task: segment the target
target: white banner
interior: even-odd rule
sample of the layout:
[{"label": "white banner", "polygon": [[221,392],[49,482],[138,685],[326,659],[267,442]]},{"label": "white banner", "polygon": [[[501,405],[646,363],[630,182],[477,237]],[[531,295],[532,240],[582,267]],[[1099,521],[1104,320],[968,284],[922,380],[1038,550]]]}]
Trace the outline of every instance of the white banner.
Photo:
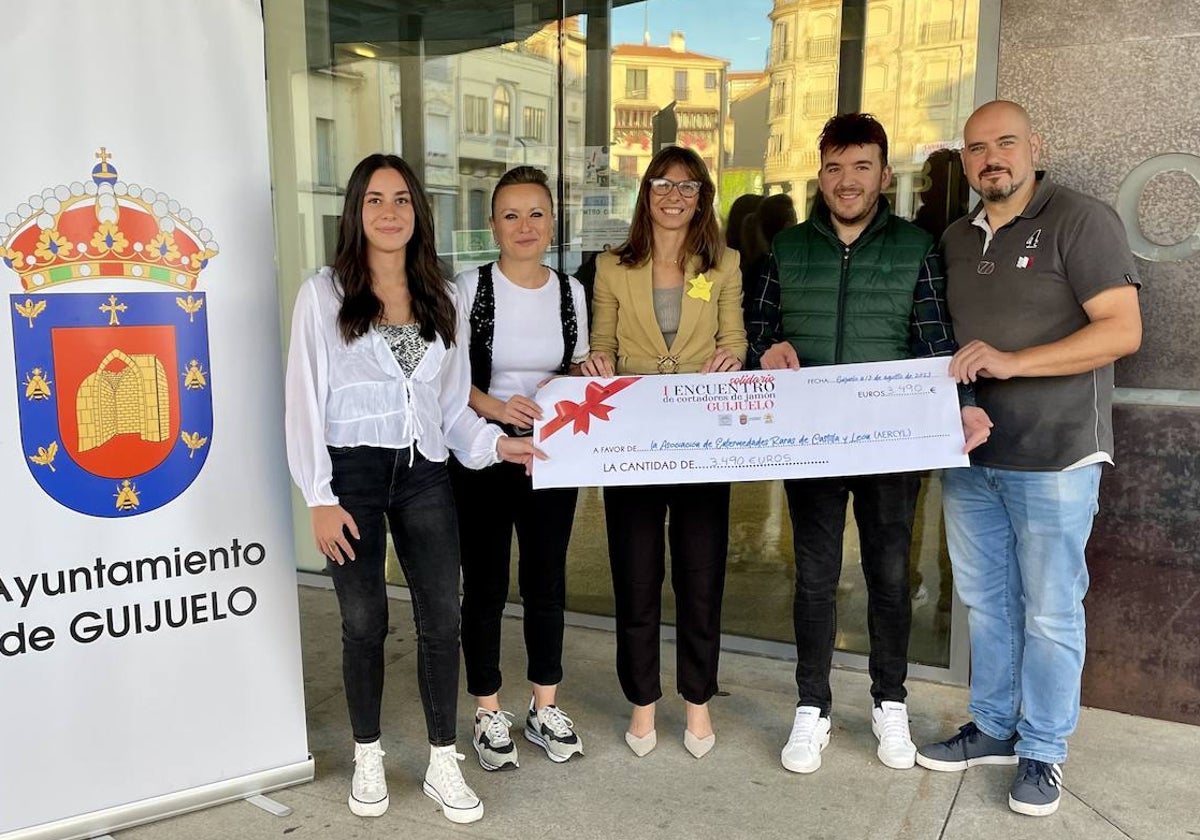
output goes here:
[{"label": "white banner", "polygon": [[948,374],[948,357],[788,370],[658,376],[626,376],[608,380],[558,377],[536,394],[545,418],[534,427],[535,440],[550,459],[534,463],[534,487],[595,486],[761,480],[900,472],[967,465],[955,383]]},{"label": "white banner", "polygon": [[288,479],[284,460],[279,315],[274,274],[261,11],[259,0],[105,0],[5,2],[0,10],[0,78],[6,79],[4,132],[0,132],[0,274],[8,316],[0,320],[0,460],[6,485],[0,522],[7,544],[0,570],[0,838],[81,837],[311,778],[305,726]]}]

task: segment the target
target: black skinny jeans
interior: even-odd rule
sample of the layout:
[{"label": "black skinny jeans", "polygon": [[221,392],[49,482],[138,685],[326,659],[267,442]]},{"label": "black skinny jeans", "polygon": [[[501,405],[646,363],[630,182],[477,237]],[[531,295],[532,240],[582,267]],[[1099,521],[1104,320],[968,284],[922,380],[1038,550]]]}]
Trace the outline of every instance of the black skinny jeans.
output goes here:
[{"label": "black skinny jeans", "polygon": [[837,624],[836,593],[842,567],[844,529],[848,496],[853,495],[854,513],[860,540],[862,568],[868,592],[869,672],[872,679],[871,693],[875,703],[906,700],[907,655],[911,623],[911,610],[908,565],[915,508],[920,485],[919,473],[789,480],[784,482],[793,529],[796,572],[793,618],[797,650],[796,679],[800,705],[815,706],[828,716],[832,702],[830,672]]},{"label": "black skinny jeans", "polygon": [[477,471],[452,463],[451,476],[458,513],[463,573],[462,642],[469,694],[478,697],[495,695],[503,684],[500,663],[502,616],[509,589],[512,535],[515,526],[519,548],[518,583],[524,609],[523,630],[528,661],[526,678],[536,685],[553,686],[563,681],[562,656],[564,625],[566,559],[578,493],[577,488],[534,489],[522,465],[502,463]]},{"label": "black skinny jeans", "polygon": [[380,738],[380,714],[384,677],[384,643],[388,630],[388,604],[385,586],[386,531],[389,527],[411,595],[417,642],[417,678],[430,744],[443,747],[455,743],[459,664],[459,551],[456,518],[446,464],[428,461],[417,451],[410,467],[408,451],[361,446],[331,449],[333,491],[359,528],[360,540],[351,540],[357,558],[344,564],[326,563],[337,593],[342,616],[343,678],[355,741],[366,744]]},{"label": "black skinny jeans", "polygon": [[704,704],[717,692],[721,610],[728,545],[730,485],[726,483],[707,484],[659,485],[604,488],[604,498],[610,561],[615,599],[618,677],[626,698],[636,706],[656,702],[662,695],[660,679],[660,631],[662,586],[665,576],[664,525],[669,511],[667,531],[671,552],[671,579],[676,601],[677,657],[677,690],[689,703]]}]

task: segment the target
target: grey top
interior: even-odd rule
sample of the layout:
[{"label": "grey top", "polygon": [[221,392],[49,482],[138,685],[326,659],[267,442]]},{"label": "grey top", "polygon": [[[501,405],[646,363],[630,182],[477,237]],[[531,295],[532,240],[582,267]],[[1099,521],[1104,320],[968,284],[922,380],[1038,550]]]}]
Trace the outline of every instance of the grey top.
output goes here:
[{"label": "grey top", "polygon": [[653,288],[653,306],[658,325],[663,334],[666,345],[670,348],[677,334],[680,325],[683,289],[683,285],[673,288]]},{"label": "grey top", "polygon": [[[1112,208],[1094,198],[1056,184],[1039,171],[1037,188],[1027,207],[1002,229],[991,233],[981,206],[949,226],[942,238],[948,289],[947,300],[959,346],[978,338],[1002,351],[1014,351],[1063,339],[1090,323],[1082,304],[1106,289],[1139,283],[1123,225]],[[1111,407],[1113,369],[1112,364],[1071,376],[1013,378],[1005,381],[981,377],[975,384],[977,404],[986,410],[994,424],[989,441],[972,452],[971,463],[997,468],[1023,470],[1061,470],[1098,453],[1113,454]]]},{"label": "grey top", "polygon": [[426,352],[427,344],[420,334],[420,324],[412,323],[399,325],[385,324],[377,324],[376,329],[387,342],[396,360],[407,377],[411,377]]}]

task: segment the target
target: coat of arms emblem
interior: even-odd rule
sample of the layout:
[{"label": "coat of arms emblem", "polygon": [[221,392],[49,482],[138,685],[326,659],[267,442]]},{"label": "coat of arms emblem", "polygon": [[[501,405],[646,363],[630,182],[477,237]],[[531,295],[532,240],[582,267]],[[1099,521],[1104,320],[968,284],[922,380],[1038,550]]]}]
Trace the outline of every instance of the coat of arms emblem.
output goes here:
[{"label": "coat of arms emblem", "polygon": [[10,297],[16,368],[15,388],[25,460],[39,486],[56,501],[73,510],[97,517],[125,517],[157,509],[182,494],[203,468],[212,432],[206,296],[196,290],[198,277],[218,251],[211,233],[190,211],[165,194],[121,179],[106,149],[100,150],[89,180],[45,188],[0,219],[0,262],[18,275],[23,291]]}]

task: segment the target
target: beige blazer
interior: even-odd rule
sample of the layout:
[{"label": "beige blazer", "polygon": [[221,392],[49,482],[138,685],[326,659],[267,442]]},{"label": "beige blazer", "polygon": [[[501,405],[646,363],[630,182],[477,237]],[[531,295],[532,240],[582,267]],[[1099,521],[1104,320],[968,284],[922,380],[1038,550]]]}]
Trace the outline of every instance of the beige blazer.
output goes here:
[{"label": "beige blazer", "polygon": [[704,279],[712,284],[707,299],[688,294],[698,273],[698,258],[692,257],[685,271],[680,326],[672,345],[668,349],[654,312],[651,261],[637,267],[620,266],[614,253],[604,253],[597,258],[592,307],[591,350],[607,352],[615,361],[616,372],[620,374],[696,373],[720,346],[745,362],[747,341],[743,320],[741,279],[738,252],[727,248],[718,265],[704,273]]}]

